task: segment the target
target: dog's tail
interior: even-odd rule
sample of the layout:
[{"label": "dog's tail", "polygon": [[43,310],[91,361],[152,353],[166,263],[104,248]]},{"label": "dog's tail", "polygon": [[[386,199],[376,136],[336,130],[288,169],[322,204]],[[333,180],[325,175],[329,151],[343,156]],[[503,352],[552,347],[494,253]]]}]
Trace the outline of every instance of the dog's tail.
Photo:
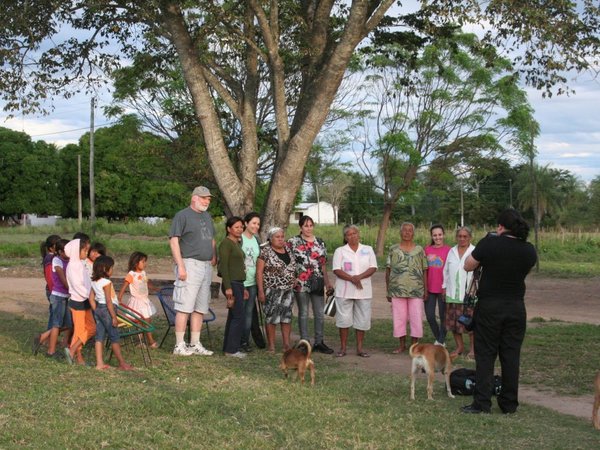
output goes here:
[{"label": "dog's tail", "polygon": [[417,343],[415,343],[411,345],[409,349],[409,354],[411,358],[413,358],[419,354],[413,349],[418,345],[420,345]]},{"label": "dog's tail", "polygon": [[312,347],[309,341],[305,340],[306,339],[301,339],[298,343],[296,347],[299,349],[303,349],[303,353],[305,353],[308,359],[309,358],[310,358],[312,351]]}]

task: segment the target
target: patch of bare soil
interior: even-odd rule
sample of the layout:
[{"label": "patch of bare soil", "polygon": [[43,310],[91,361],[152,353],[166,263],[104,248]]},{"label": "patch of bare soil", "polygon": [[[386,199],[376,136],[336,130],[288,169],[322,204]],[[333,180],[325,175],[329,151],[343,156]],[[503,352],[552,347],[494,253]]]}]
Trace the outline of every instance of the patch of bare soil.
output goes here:
[{"label": "patch of bare soil", "polygon": [[[597,306],[597,295],[600,285],[600,278],[586,279],[553,279],[536,276],[530,276],[527,282],[526,304],[529,318],[540,317],[548,320],[555,319],[571,322],[600,324],[600,310]],[[44,295],[44,281],[39,270],[33,274],[31,269],[20,270],[16,268],[0,269],[0,310],[6,312],[30,318],[39,318],[47,314],[47,302]],[[386,354],[374,349],[365,349],[371,354],[371,358],[361,358],[353,354],[353,342],[349,342],[348,355],[338,359],[350,369],[399,374],[406,377],[410,372],[410,357],[406,354],[400,355]],[[520,397],[522,402],[543,406],[559,412],[589,419],[593,396],[571,397],[559,396],[553,393],[539,391],[529,387],[520,387]],[[387,318],[391,316],[389,303],[385,300],[384,275],[379,272],[374,275],[373,283],[374,289],[373,318]],[[173,278],[171,265],[168,258],[149,260],[149,279],[166,280]],[[213,301],[211,305],[217,316],[217,324],[223,324],[227,314],[223,297]],[[425,376],[418,379],[417,392],[425,399]],[[116,265],[116,277],[121,277],[125,275],[126,260]],[[446,395],[441,390],[437,390],[434,395]],[[333,342],[329,342],[330,346],[337,347]],[[464,405],[470,400],[465,397]],[[439,380],[444,381],[440,375]]]}]

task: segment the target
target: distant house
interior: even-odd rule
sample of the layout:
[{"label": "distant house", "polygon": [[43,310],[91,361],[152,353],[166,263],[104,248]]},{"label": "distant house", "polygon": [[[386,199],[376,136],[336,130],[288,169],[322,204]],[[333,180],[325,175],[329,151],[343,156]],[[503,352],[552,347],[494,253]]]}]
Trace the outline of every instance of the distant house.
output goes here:
[{"label": "distant house", "polygon": [[56,225],[56,223],[60,216],[54,216],[56,215],[48,216],[49,215],[38,216],[34,214],[24,214],[22,217],[22,223],[27,225],[34,226],[42,226],[47,225],[52,226]]},{"label": "distant house", "polygon": [[321,201],[317,203],[301,203],[296,206],[290,216],[290,223],[298,223],[298,220],[304,215],[310,216],[316,224],[335,224],[336,215],[334,211],[334,208],[330,203]]}]

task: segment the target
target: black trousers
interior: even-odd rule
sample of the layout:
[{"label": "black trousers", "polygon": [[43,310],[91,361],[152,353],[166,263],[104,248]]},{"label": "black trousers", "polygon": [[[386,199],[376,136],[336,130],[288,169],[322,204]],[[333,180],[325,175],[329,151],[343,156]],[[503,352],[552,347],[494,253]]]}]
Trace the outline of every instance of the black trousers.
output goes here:
[{"label": "black trousers", "polygon": [[244,286],[243,281],[238,281],[232,280],[231,283],[234,299],[234,304],[233,308],[228,309],[228,314],[226,322],[224,334],[223,351],[227,353],[235,353],[239,351],[241,343],[245,320],[244,309]]},{"label": "black trousers", "polygon": [[518,406],[518,392],[520,361],[520,352],[526,329],[526,310],[523,300],[489,299],[479,299],[474,312],[475,323],[474,336],[475,340],[476,382],[474,396],[474,406],[478,407],[485,411],[490,411],[494,382],[494,367],[495,361],[499,356],[501,367],[502,388],[497,400],[499,406],[503,413],[514,413]]}]

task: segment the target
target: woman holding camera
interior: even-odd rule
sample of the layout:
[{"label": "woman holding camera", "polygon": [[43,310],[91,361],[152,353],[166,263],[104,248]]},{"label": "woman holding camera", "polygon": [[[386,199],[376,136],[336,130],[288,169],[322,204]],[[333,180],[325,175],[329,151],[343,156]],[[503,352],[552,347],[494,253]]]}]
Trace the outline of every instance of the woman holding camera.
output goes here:
[{"label": "woman holding camera", "polygon": [[[443,282],[442,287],[446,305],[445,326],[447,330],[452,332],[455,340],[456,348],[451,354],[452,357],[462,355],[464,351],[464,346],[463,335],[466,331],[464,325],[457,320],[464,312],[471,315],[473,311],[470,307],[465,308],[463,304],[465,293],[472,280],[472,273],[464,270],[464,263],[475,247],[471,244],[472,232],[469,227],[463,226],[456,230],[456,245],[449,251],[443,270]],[[469,331],[470,339],[470,349],[468,355],[471,359],[475,356],[474,347],[473,333]]]},{"label": "woman holding camera", "polygon": [[497,357],[500,358],[502,387],[497,399],[499,407],[504,414],[510,414],[516,412],[518,405],[518,385],[520,362],[520,351],[526,329],[526,311],[524,302],[525,286],[525,278],[536,262],[537,256],[534,246],[526,241],[529,231],[529,226],[515,209],[508,209],[501,213],[498,219],[497,234],[489,234],[479,242],[465,263],[464,269],[471,272],[481,265],[482,270],[474,316],[475,357],[476,365],[476,382],[473,403],[462,408],[463,413],[489,413],[491,409],[491,400],[494,384],[494,364]]}]

